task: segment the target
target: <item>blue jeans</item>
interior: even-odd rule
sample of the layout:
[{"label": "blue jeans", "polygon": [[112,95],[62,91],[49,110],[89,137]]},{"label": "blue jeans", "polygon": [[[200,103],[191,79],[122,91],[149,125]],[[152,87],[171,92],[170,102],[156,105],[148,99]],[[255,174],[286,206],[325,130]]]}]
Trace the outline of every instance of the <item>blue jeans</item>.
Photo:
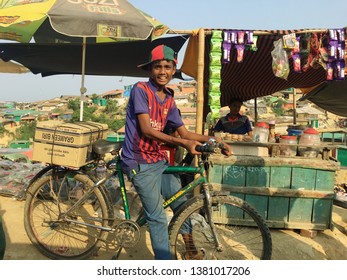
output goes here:
[{"label": "blue jeans", "polygon": [[[162,174],[168,165],[164,160],[153,164],[139,164],[138,169],[136,173],[130,172],[127,174],[134,186],[141,200],[144,210],[145,215],[149,228],[152,247],[156,260],[170,260],[171,258],[168,233],[168,223],[165,211],[162,205],[163,201],[169,198],[181,188],[180,181],[178,177],[172,174]],[[171,209],[175,212],[181,204],[185,202],[187,198],[183,197],[170,205]]]}]

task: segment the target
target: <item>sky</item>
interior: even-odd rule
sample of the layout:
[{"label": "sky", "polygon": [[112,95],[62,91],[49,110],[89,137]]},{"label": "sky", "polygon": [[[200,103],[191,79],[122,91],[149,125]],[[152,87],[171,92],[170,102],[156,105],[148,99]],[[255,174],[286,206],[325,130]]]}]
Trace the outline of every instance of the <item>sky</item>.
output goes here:
[{"label": "sky", "polygon": [[[347,27],[346,15],[347,9],[347,0],[335,0],[331,6],[324,0],[293,0],[289,1],[267,0],[215,0],[211,1],[201,0],[176,0],[172,1],[160,0],[129,0],[130,3],[154,17],[174,30],[192,30],[200,28],[215,28],[255,30],[292,29],[323,29]],[[63,95],[80,95],[81,75],[60,75],[44,77],[30,73],[22,74],[6,74],[0,73],[0,101],[32,102],[49,99]],[[87,76],[85,78],[86,95],[99,94],[116,89],[123,89],[124,86],[132,84],[141,79],[133,77]],[[183,58],[185,47],[179,54],[179,66]]]}]

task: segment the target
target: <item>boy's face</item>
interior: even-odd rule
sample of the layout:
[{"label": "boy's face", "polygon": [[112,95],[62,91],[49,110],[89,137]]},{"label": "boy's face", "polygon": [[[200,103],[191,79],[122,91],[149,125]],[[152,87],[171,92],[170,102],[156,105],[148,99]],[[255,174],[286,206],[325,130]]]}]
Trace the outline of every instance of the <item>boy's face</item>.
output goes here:
[{"label": "boy's face", "polygon": [[155,83],[160,86],[164,86],[168,84],[171,80],[176,71],[176,67],[173,61],[159,60],[161,61],[155,61],[152,63],[151,70],[151,76]]},{"label": "boy's face", "polygon": [[242,104],[241,102],[235,101],[236,102],[232,102],[229,106],[230,110],[230,113],[236,115],[240,111]]}]

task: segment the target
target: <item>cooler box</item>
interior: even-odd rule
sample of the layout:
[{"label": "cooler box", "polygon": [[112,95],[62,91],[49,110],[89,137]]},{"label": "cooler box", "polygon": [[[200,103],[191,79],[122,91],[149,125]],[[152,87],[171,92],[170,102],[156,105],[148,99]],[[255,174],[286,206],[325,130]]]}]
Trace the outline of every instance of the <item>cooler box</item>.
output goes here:
[{"label": "cooler box", "polygon": [[108,132],[108,125],[92,122],[87,122],[67,123],[56,121],[46,121],[44,122],[38,122],[36,127],[33,148],[33,160],[52,164],[78,168],[92,161],[92,143],[99,139],[106,139]]}]

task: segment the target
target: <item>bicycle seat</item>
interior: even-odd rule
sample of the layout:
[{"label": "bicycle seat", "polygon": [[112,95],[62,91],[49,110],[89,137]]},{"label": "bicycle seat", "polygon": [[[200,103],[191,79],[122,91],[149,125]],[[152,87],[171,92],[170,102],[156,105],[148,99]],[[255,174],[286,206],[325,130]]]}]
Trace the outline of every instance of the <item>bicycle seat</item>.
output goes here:
[{"label": "bicycle seat", "polygon": [[100,140],[95,141],[92,146],[93,152],[95,152],[97,154],[104,154],[116,151],[117,152],[122,148],[123,142],[112,142],[102,139],[98,139]]}]

